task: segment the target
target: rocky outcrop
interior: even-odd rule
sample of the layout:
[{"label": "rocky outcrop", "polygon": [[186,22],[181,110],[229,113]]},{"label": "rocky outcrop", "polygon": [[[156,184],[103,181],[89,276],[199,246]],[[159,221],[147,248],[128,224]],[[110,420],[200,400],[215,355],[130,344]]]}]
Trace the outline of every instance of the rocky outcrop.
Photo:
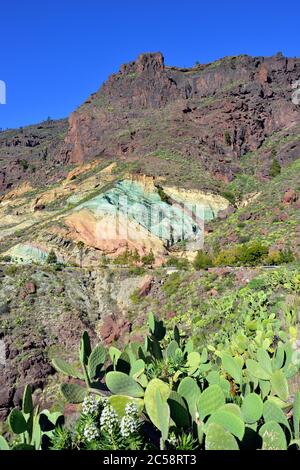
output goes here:
[{"label": "rocky outcrop", "polygon": [[291,204],[297,201],[298,200],[298,196],[297,192],[293,189],[289,188],[291,189],[286,190],[286,191],[283,197],[283,202],[286,204]]},{"label": "rocky outcrop", "polygon": [[[121,66],[119,72],[111,75],[98,91],[90,96],[83,105],[70,115],[68,125],[66,120],[56,121],[49,120],[38,125],[0,133],[0,194],[7,192],[24,181],[30,181],[34,187],[39,183],[53,183],[65,175],[65,165],[83,163],[100,157],[138,163],[143,173],[167,176],[173,182],[183,176],[186,188],[190,180],[202,189],[207,189],[205,176],[209,174],[217,186],[231,181],[238,172],[244,171],[240,164],[242,156],[261,147],[265,140],[275,132],[285,129],[288,139],[278,143],[277,158],[283,166],[299,157],[300,143],[290,138],[297,134],[299,126],[299,106],[292,101],[293,85],[300,76],[300,61],[296,58],[287,58],[280,54],[270,57],[251,57],[244,55],[236,57],[227,57],[209,64],[198,65],[188,69],[166,66],[161,53],[148,53],[139,55],[137,60]],[[260,154],[258,164],[261,175],[267,174],[273,157],[267,146]],[[191,179],[190,168],[196,175]]]},{"label": "rocky outcrop", "polygon": [[114,315],[109,315],[111,316],[106,316],[100,324],[98,333],[101,340],[105,345],[110,345],[114,342],[118,341],[120,338],[124,338],[124,334],[131,332],[131,323],[125,318],[121,317],[117,317]]},{"label": "rocky outcrop", "polygon": [[141,257],[150,252],[150,250],[154,251],[157,257],[162,257],[165,251],[163,244],[157,237],[153,236],[146,230],[133,220],[131,220],[119,213],[114,215],[106,214],[100,214],[96,215],[86,209],[74,213],[66,218],[65,222],[70,228],[69,237],[76,241],[83,241],[86,245],[100,250],[103,254],[117,256],[127,249],[132,252],[137,250]]},{"label": "rocky outcrop", "polygon": [[138,290],[139,296],[140,297],[144,297],[148,295],[151,290],[154,280],[153,276],[149,275],[146,275],[143,279],[139,287],[139,292]]},{"label": "rocky outcrop", "polygon": [[65,136],[67,128],[67,120],[61,120],[55,121],[49,120],[40,124],[12,130],[0,131],[0,195],[10,191],[22,182],[29,182],[34,186],[40,184],[53,182],[62,177],[64,173],[64,169],[54,164],[55,157],[59,152]]},{"label": "rocky outcrop", "polygon": [[[200,160],[203,168],[224,181],[230,181],[237,170],[241,156],[260,147],[266,137],[283,128],[292,130],[299,121],[299,111],[291,99],[293,81],[297,79],[300,72],[300,59],[288,59],[279,54],[269,58],[243,56],[226,58],[207,65],[200,65],[190,69],[182,69],[165,66],[162,53],[141,54],[135,62],[123,65],[117,73],[110,76],[106,83],[70,116],[68,133],[60,157],[61,162],[79,163],[98,155],[110,155],[130,159],[149,154],[162,147],[170,151],[179,151],[183,158]],[[160,132],[163,137],[163,143],[154,137]]]}]

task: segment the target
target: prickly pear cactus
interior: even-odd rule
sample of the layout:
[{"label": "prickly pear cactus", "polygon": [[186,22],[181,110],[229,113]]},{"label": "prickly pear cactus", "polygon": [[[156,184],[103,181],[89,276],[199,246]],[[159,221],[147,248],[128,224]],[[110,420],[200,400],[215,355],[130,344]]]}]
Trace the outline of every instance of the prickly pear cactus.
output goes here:
[{"label": "prickly pear cactus", "polygon": [[286,378],[282,370],[276,370],[272,375],[270,380],[273,393],[277,395],[280,399],[284,401],[288,400],[289,394],[288,383]]},{"label": "prickly pear cactus", "polygon": [[268,380],[270,380],[271,376],[271,374],[262,367],[260,363],[252,359],[247,359],[246,364],[248,372],[249,371],[251,375],[257,379]]},{"label": "prickly pear cactus", "polygon": [[148,321],[150,332],[154,338],[158,341],[160,341],[164,338],[166,333],[166,329],[163,323],[163,321],[159,321],[151,312],[149,315]]},{"label": "prickly pear cactus", "polygon": [[69,403],[77,404],[78,403],[82,403],[87,394],[87,390],[78,384],[64,383],[61,386],[61,391],[64,396]]},{"label": "prickly pear cactus", "polygon": [[300,428],[300,392],[298,391],[297,391],[294,398],[293,411],[293,422],[295,438],[299,440]]},{"label": "prickly pear cactus", "polygon": [[272,366],[272,362],[270,357],[268,353],[265,349],[261,348],[260,347],[257,351],[257,359],[260,365],[268,374],[272,374],[273,371]]},{"label": "prickly pear cactus", "polygon": [[216,423],[211,423],[208,427],[205,438],[205,450],[239,450],[237,442],[233,435],[231,433],[224,429],[224,427]]},{"label": "prickly pear cactus", "polygon": [[222,365],[225,371],[233,378],[236,383],[241,384],[242,382],[242,368],[238,362],[233,358],[227,354],[222,354]]},{"label": "prickly pear cactus", "polygon": [[168,403],[170,408],[171,417],[174,422],[178,428],[186,428],[190,427],[191,423],[190,415],[185,401],[176,391],[172,391],[168,399]]},{"label": "prickly pear cactus", "polygon": [[125,415],[126,409],[126,405],[130,403],[134,403],[137,406],[138,410],[138,414],[141,414],[143,410],[144,406],[144,401],[141,399],[134,398],[126,396],[118,395],[113,395],[108,398],[109,405],[110,404],[111,405],[118,416],[120,418],[121,418]]},{"label": "prickly pear cactus", "polygon": [[95,379],[97,375],[100,371],[104,364],[106,359],[106,352],[105,348],[101,345],[97,345],[92,351],[88,359],[88,371],[89,377],[91,380]]},{"label": "prickly pear cactus", "polygon": [[135,379],[139,378],[144,372],[146,366],[144,360],[140,359],[139,359],[137,360],[136,360],[131,363],[130,376],[134,378]]},{"label": "prickly pear cactus", "polygon": [[178,343],[174,340],[172,340],[168,345],[168,346],[166,350],[166,355],[168,359],[173,359],[175,356],[176,352],[179,348],[179,347]]},{"label": "prickly pear cactus", "polygon": [[33,404],[31,388],[29,385],[26,385],[25,389],[24,389],[22,405],[22,410],[24,414],[29,414],[33,412]]},{"label": "prickly pear cactus", "polygon": [[123,395],[132,397],[136,398],[140,398],[144,396],[144,390],[139,383],[136,382],[133,378],[122,372],[117,371],[107,372],[106,379],[106,384],[109,389],[113,394],[118,395]]},{"label": "prickly pear cactus", "polygon": [[270,421],[274,421],[285,426],[290,430],[290,426],[286,417],[286,416],[280,407],[274,403],[272,403],[272,402],[268,400],[264,402],[263,409],[263,416],[265,423]]},{"label": "prickly pear cactus", "polygon": [[0,451],[5,450],[10,450],[9,447],[9,445],[6,440],[3,436],[0,436]]},{"label": "prickly pear cactus", "polygon": [[262,426],[259,431],[259,434],[262,438],[263,442],[262,450],[287,450],[287,444],[285,435],[281,427],[277,422],[273,421],[269,421]]},{"label": "prickly pear cactus", "polygon": [[88,363],[88,359],[91,353],[91,347],[89,335],[87,331],[84,331],[80,341],[79,355],[80,361],[82,364],[87,365]]},{"label": "prickly pear cactus", "polygon": [[27,423],[24,416],[22,412],[16,409],[13,409],[10,413],[8,419],[8,423],[10,428],[12,432],[18,435],[23,433],[27,431]]},{"label": "prickly pear cactus", "polygon": [[263,404],[262,400],[258,394],[254,393],[249,393],[244,399],[242,403],[241,409],[243,418],[246,423],[248,424],[252,424],[256,422],[261,418],[263,411]]},{"label": "prickly pear cactus", "polygon": [[240,440],[242,440],[245,432],[245,425],[243,420],[229,409],[219,409],[212,414],[207,421],[207,425],[213,423],[218,424],[222,426],[233,435],[237,437]]},{"label": "prickly pear cactus", "polygon": [[166,399],[162,397],[160,390],[157,387],[156,393],[156,397],[155,404],[156,402],[157,412],[158,421],[159,425],[158,428],[161,432],[161,437],[163,445],[160,447],[164,448],[164,444],[168,437],[169,432],[170,420],[170,409]]},{"label": "prickly pear cactus", "polygon": [[52,363],[53,367],[59,372],[60,372],[70,377],[82,379],[84,377],[83,376],[80,372],[76,370],[77,369],[70,364],[67,363],[67,362],[60,358],[53,358]]},{"label": "prickly pear cactus", "polygon": [[169,385],[159,379],[152,379],[149,383],[146,389],[144,399],[146,411],[150,419],[155,426],[160,430],[160,425],[159,411],[157,405],[157,391],[159,390],[162,400],[167,401],[170,395],[171,391]]},{"label": "prickly pear cactus", "polygon": [[196,380],[190,377],[185,377],[180,383],[177,391],[179,395],[185,399],[188,405],[189,411],[191,415],[193,420],[195,420],[196,415],[197,411],[197,403],[199,399],[200,395],[200,389],[198,385],[197,384]]},{"label": "prickly pear cactus", "polygon": [[194,351],[190,353],[189,352],[187,359],[188,374],[191,375],[195,374],[199,368],[201,361],[201,357],[199,353]]},{"label": "prickly pear cactus", "polygon": [[223,391],[219,385],[213,384],[215,385],[211,385],[201,393],[197,405],[198,410],[200,417],[202,420],[206,417],[210,415],[220,407],[225,404],[225,397]]}]

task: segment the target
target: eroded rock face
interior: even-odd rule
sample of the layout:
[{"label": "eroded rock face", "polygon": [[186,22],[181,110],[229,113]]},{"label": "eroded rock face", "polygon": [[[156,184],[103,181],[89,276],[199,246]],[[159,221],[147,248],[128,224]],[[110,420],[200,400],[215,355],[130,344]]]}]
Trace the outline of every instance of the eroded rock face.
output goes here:
[{"label": "eroded rock face", "polygon": [[131,325],[129,321],[123,317],[118,317],[115,315],[111,315],[105,317],[101,323],[99,329],[99,335],[101,339],[105,345],[109,345],[123,337],[127,333],[131,331]]},{"label": "eroded rock face", "polygon": [[88,246],[101,250],[104,254],[117,256],[126,250],[133,251],[137,250],[140,255],[143,256],[153,250],[157,257],[162,257],[165,251],[163,244],[159,239],[153,236],[134,221],[129,220],[120,214],[113,215],[105,214],[95,215],[90,211],[85,209],[70,215],[65,222],[70,228],[69,236],[75,240],[82,241]]},{"label": "eroded rock face", "polygon": [[[266,137],[283,128],[292,129],[299,121],[299,109],[291,102],[292,82],[297,79],[300,71],[300,59],[288,59],[279,54],[269,58],[243,56],[226,58],[211,64],[197,66],[191,69],[181,69],[173,67],[166,67],[161,53],[141,54],[135,62],[123,65],[118,73],[111,75],[98,92],[94,94],[76,111],[70,116],[68,133],[60,157],[62,162],[79,163],[98,155],[112,155],[128,159],[140,157],[161,148],[178,151],[187,159],[199,159],[204,169],[212,172],[216,177],[225,181],[230,181],[237,170],[238,160],[241,156],[260,147]],[[164,137],[162,143],[155,137],[160,132]]]},{"label": "eroded rock face", "polygon": [[57,180],[64,174],[64,168],[54,165],[55,157],[59,152],[65,136],[67,128],[67,120],[61,120],[55,121],[49,120],[40,124],[12,130],[0,131],[0,195],[8,192],[23,181],[30,182],[35,187],[38,181],[41,184]]},{"label": "eroded rock face", "polygon": [[154,280],[153,276],[149,275],[146,275],[143,279],[140,285],[139,290],[139,297],[144,297],[148,295],[151,290],[152,285],[154,281]]},{"label": "eroded rock face", "polygon": [[[0,132],[0,194],[8,192],[22,181],[30,181],[35,187],[37,183],[51,184],[64,176],[66,169],[65,164],[78,164],[94,158],[109,157],[117,161],[138,162],[144,172],[175,177],[180,180],[181,163],[186,162],[185,174],[189,171],[188,166],[199,175],[199,187],[206,189],[204,176],[208,171],[216,183],[230,182],[241,169],[240,158],[247,153],[259,149],[267,137],[284,128],[291,137],[299,123],[299,106],[292,102],[293,85],[300,77],[300,59],[284,58],[281,53],[271,57],[250,57],[245,55],[225,58],[209,64],[199,65],[188,69],[166,66],[161,53],[148,53],[139,55],[136,61],[122,65],[118,73],[112,74],[99,90],[90,96],[83,105],[70,115],[69,120],[54,121],[50,120],[35,126],[30,126],[23,129]],[[278,159],[283,166],[298,158],[300,147],[299,142],[282,141],[278,147]],[[272,157],[267,147],[260,155],[260,164],[266,162],[265,169],[260,169],[262,176],[269,166]]]},{"label": "eroded rock face", "polygon": [[[71,230],[69,238],[81,240],[86,244],[104,252],[109,255],[118,255],[127,248],[130,251],[137,251],[141,257],[147,254],[152,250],[158,259],[164,255],[166,246],[170,246],[182,239],[196,241],[202,236],[204,220],[214,218],[220,207],[226,207],[229,203],[223,198],[207,194],[207,201],[203,193],[197,197],[191,193],[185,193],[175,190],[173,198],[168,198],[167,194],[173,194],[170,187],[163,196],[167,201],[161,199],[161,195],[154,185],[154,181],[145,179],[144,183],[134,180],[127,179],[117,183],[112,189],[81,204],[65,219],[65,223]],[[199,206],[195,211],[195,204]]]},{"label": "eroded rock face", "polygon": [[[107,345],[119,340],[123,342],[131,331],[131,323],[128,319],[128,311],[132,306],[131,295],[146,280],[139,276],[131,275],[125,271],[98,270],[93,271],[70,268],[60,271],[53,271],[50,267],[18,266],[12,275],[7,267],[3,267],[4,276],[0,285],[0,307],[7,303],[9,297],[9,308],[3,308],[0,312],[0,421],[5,419],[11,407],[20,405],[25,384],[30,384],[36,393],[40,393],[55,370],[51,367],[51,358],[58,356],[74,361],[79,341],[84,330],[88,331],[93,344],[97,344],[102,339]],[[27,296],[21,295],[26,291]]]}]

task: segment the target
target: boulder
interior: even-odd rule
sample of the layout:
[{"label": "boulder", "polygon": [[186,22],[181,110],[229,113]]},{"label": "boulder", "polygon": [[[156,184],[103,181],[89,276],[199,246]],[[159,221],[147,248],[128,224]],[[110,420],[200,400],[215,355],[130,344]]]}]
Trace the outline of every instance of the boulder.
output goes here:
[{"label": "boulder", "polygon": [[283,198],[283,202],[286,204],[291,204],[297,201],[298,200],[298,196],[295,190],[291,188],[285,191]]},{"label": "boulder", "polygon": [[10,307],[8,303],[6,302],[2,303],[0,303],[0,314],[6,314],[10,312]]},{"label": "boulder", "polygon": [[253,214],[250,212],[246,212],[242,213],[239,217],[239,220],[242,222],[246,221],[251,219]]},{"label": "boulder", "polygon": [[227,218],[227,217],[235,212],[235,209],[233,205],[229,205],[228,208],[225,209],[218,212],[218,219],[223,220]]},{"label": "boulder", "polygon": [[152,285],[154,280],[153,276],[149,275],[146,275],[143,279],[139,288],[139,297],[144,297],[148,295],[150,293]]},{"label": "boulder", "polygon": [[114,315],[110,315],[105,317],[102,321],[99,331],[99,334],[104,344],[109,345],[115,341],[116,341],[126,333],[130,332],[132,325],[129,321],[124,318],[118,318]]},{"label": "boulder", "polygon": [[27,294],[35,294],[37,290],[37,289],[36,285],[32,282],[29,282],[25,284],[25,290]]}]

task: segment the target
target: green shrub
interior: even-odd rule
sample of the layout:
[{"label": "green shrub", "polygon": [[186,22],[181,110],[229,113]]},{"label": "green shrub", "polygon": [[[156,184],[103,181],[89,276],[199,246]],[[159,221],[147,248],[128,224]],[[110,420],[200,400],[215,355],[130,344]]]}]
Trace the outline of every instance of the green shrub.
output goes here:
[{"label": "green shrub", "polygon": [[187,259],[183,258],[178,258],[174,256],[170,256],[165,264],[166,267],[175,267],[179,269],[184,270],[189,269],[190,265],[189,261]]},{"label": "green shrub", "polygon": [[221,192],[221,196],[228,200],[232,205],[235,205],[236,203],[236,197],[234,193],[228,190]]},{"label": "green shrub", "polygon": [[282,250],[279,250],[270,252],[266,260],[266,263],[270,265],[280,265],[290,263],[295,261],[295,257],[290,247],[289,247]]},{"label": "green shrub", "polygon": [[57,257],[53,249],[52,248],[48,255],[46,261],[47,264],[57,264]]},{"label": "green shrub", "polygon": [[19,160],[19,162],[18,162],[21,166],[24,171],[25,171],[29,168],[29,164],[26,160],[22,159],[23,160]]},{"label": "green shrub", "polygon": [[140,262],[140,256],[137,250],[131,251],[127,248],[124,252],[120,254],[114,259],[113,264],[120,265],[133,266]]},{"label": "green shrub", "polygon": [[128,269],[128,274],[131,275],[141,276],[142,275],[145,273],[145,268],[140,266],[133,266]]},{"label": "green shrub", "polygon": [[155,260],[154,254],[152,250],[152,248],[149,253],[141,258],[143,265],[148,266],[152,266]]},{"label": "green shrub", "polygon": [[211,256],[207,253],[206,254],[203,250],[199,250],[193,262],[193,265],[196,270],[204,269],[208,269],[208,268],[213,266],[213,264]]},{"label": "green shrub", "polygon": [[275,177],[279,175],[281,172],[281,167],[277,159],[274,158],[270,167],[269,174],[271,177]]},{"label": "green shrub", "polygon": [[162,187],[157,185],[156,187],[161,200],[167,204],[171,205],[171,200],[169,196],[165,193]]},{"label": "green shrub", "polygon": [[7,267],[5,273],[6,271],[7,276],[8,275],[14,276],[17,272],[18,268],[16,265],[12,265]]},{"label": "green shrub", "polygon": [[139,294],[140,290],[139,289],[135,289],[135,291],[130,295],[130,299],[133,304],[138,304],[141,298]]},{"label": "green shrub", "polygon": [[178,289],[182,282],[182,276],[180,275],[181,274],[176,272],[169,275],[169,276],[163,285],[162,290],[169,296],[170,296],[176,293]]},{"label": "green shrub", "polygon": [[237,247],[232,247],[224,250],[220,250],[220,251],[216,256],[213,261],[214,266],[235,266],[238,262],[238,251]]},{"label": "green shrub", "polygon": [[5,256],[0,256],[0,262],[8,263],[11,262],[12,259],[10,255],[3,255]]},{"label": "green shrub", "polygon": [[214,265],[219,266],[255,266],[261,264],[266,260],[268,253],[268,247],[259,241],[254,241],[239,245],[220,251],[218,255],[214,258]]},{"label": "green shrub", "polygon": [[238,261],[243,265],[247,265],[254,266],[260,263],[265,259],[268,254],[268,247],[263,244],[259,241],[256,241],[241,245],[238,250]]}]

